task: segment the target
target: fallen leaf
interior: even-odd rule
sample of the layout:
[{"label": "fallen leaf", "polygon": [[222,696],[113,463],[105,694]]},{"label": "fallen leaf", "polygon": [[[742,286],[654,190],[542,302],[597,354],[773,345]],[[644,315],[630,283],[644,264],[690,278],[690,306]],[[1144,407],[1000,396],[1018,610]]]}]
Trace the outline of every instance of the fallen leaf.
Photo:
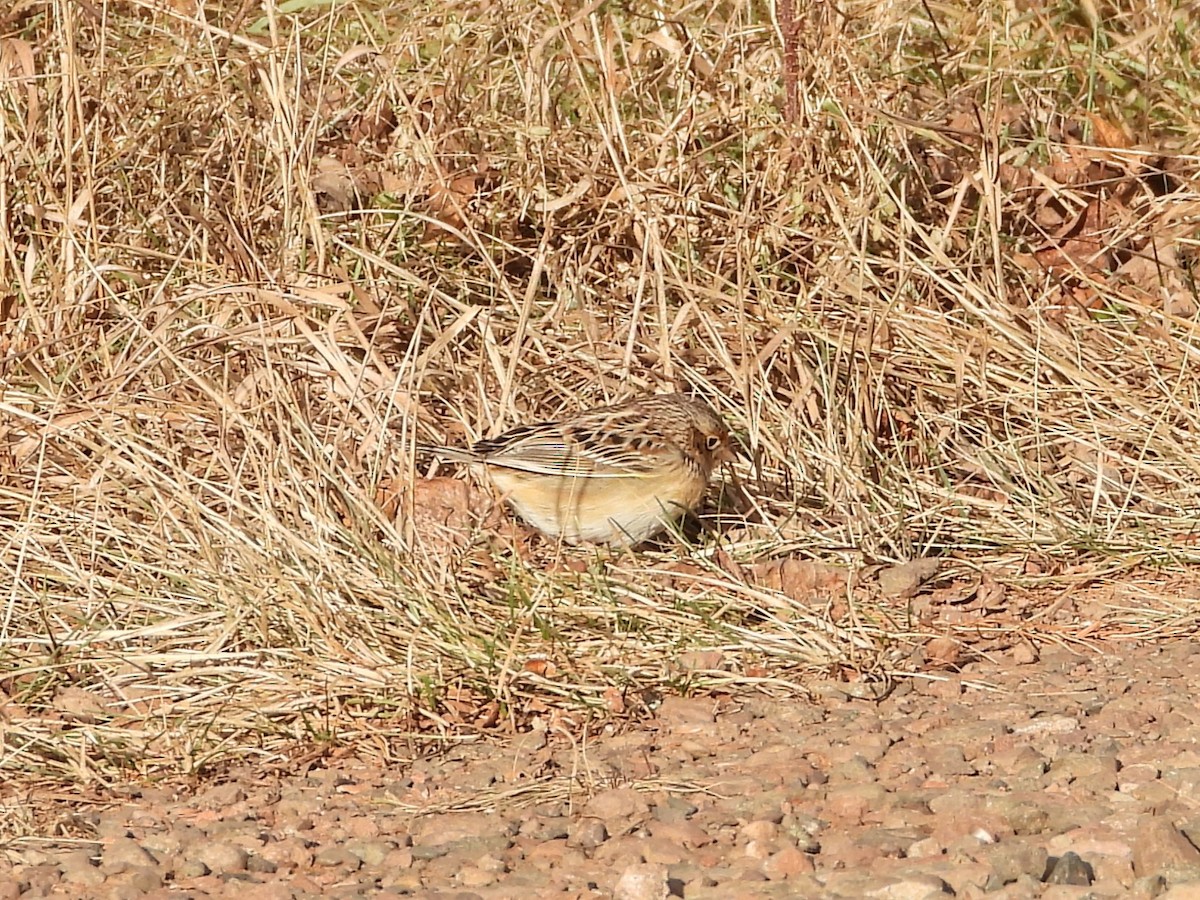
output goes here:
[{"label": "fallen leaf", "polygon": [[615,714],[622,714],[626,712],[626,706],[623,691],[616,687],[609,687],[603,693],[603,697],[605,706],[608,711]]},{"label": "fallen leaf", "polygon": [[487,503],[487,498],[468,481],[446,477],[416,480],[396,497],[385,500],[384,509],[395,510],[395,516],[403,515],[407,506],[411,513],[410,523],[414,539],[432,549],[446,551],[465,546],[483,521],[483,511]]},{"label": "fallen leaf", "polygon": [[933,669],[954,669],[959,667],[964,655],[964,645],[959,641],[946,636],[932,638],[924,646],[924,652],[926,667]]},{"label": "fallen leaf", "polygon": [[464,214],[468,204],[476,194],[481,178],[480,174],[470,173],[449,180],[439,179],[430,191],[425,206],[426,212],[437,222],[427,222],[422,240],[426,241],[442,239],[450,235],[451,231],[461,230],[466,223]]},{"label": "fallen leaf", "polygon": [[554,663],[544,658],[531,658],[524,663],[523,670],[542,677],[551,678],[555,677],[558,671]]},{"label": "fallen leaf", "polygon": [[923,584],[937,572],[940,567],[940,561],[933,558],[921,558],[898,565],[887,567],[879,571],[877,577],[881,592],[886,596],[901,599],[911,598],[917,594]]}]

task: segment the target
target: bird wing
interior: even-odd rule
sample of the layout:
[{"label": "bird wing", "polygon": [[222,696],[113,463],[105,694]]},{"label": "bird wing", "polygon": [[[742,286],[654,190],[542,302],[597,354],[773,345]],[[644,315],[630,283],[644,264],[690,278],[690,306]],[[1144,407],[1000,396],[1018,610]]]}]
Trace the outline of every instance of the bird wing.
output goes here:
[{"label": "bird wing", "polygon": [[478,459],[488,465],[543,475],[576,478],[607,478],[636,477],[651,472],[653,460],[642,450],[602,440],[597,432],[550,423],[518,427],[494,439],[477,443],[472,449]]}]

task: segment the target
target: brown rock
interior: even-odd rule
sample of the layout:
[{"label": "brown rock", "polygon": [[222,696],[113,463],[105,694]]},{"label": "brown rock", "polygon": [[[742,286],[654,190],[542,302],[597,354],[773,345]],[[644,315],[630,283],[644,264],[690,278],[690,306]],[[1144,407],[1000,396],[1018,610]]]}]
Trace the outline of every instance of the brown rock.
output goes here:
[{"label": "brown rock", "polygon": [[1161,894],[1157,895],[1156,900],[1200,900],[1200,882],[1194,881],[1173,886]]},{"label": "brown rock", "polygon": [[502,835],[512,835],[516,829],[515,825],[497,816],[480,813],[444,813],[446,814],[423,817],[414,822],[412,832],[413,846],[435,846],[473,838],[481,838]]},{"label": "brown rock", "polygon": [[690,849],[699,848],[711,843],[713,839],[706,830],[696,823],[689,821],[674,823],[656,821],[649,824],[650,831],[653,836],[678,843]]},{"label": "brown rock", "polygon": [[762,862],[761,871],[770,881],[789,880],[815,872],[815,864],[812,856],[793,847],[786,847]]},{"label": "brown rock", "polygon": [[627,866],[619,878],[613,892],[614,900],[665,900],[670,894],[666,867],[661,865],[644,863]]},{"label": "brown rock", "polygon": [[604,823],[600,819],[592,818],[582,818],[570,826],[567,840],[568,846],[577,847],[590,852],[608,840],[609,833]]},{"label": "brown rock", "polygon": [[629,835],[625,835],[610,840],[599,846],[593,854],[593,859],[598,862],[612,864],[613,869],[619,869],[625,866],[646,862],[642,853],[643,839]]},{"label": "brown rock", "polygon": [[647,863],[654,863],[666,865],[675,865],[692,861],[694,855],[678,843],[658,836],[642,839],[641,850],[643,857]]},{"label": "brown rock", "polygon": [[129,838],[117,838],[107,844],[101,854],[100,867],[106,874],[114,874],[126,871],[132,868],[157,865],[158,860],[137,842]]},{"label": "brown rock", "polygon": [[675,696],[669,696],[662,701],[656,716],[668,730],[683,733],[704,733],[710,730],[715,720],[715,709],[713,700],[708,698],[687,698]]},{"label": "brown rock", "polygon": [[887,792],[882,786],[875,784],[850,784],[831,788],[826,797],[826,812],[829,816],[859,824],[864,822],[869,812],[877,812],[884,806],[887,798]]},{"label": "brown rock", "polygon": [[[239,900],[293,900],[298,895],[293,886],[285,882],[271,882],[262,884],[246,883],[240,883],[237,890]],[[320,887],[314,884],[318,891]]]},{"label": "brown rock", "polygon": [[933,900],[938,897],[950,897],[955,893],[945,881],[933,875],[914,875],[908,877],[867,885],[864,890],[863,896],[872,900]]},{"label": "brown rock", "polygon": [[740,830],[740,835],[743,840],[763,842],[775,840],[779,834],[779,824],[770,820],[755,820],[744,825]]},{"label": "brown rock", "polygon": [[1200,851],[1167,819],[1155,816],[1143,820],[1133,846],[1133,864],[1135,873],[1140,877],[1162,874],[1171,882],[1200,880]]},{"label": "brown rock", "polygon": [[584,807],[582,815],[603,821],[608,829],[609,834],[619,834],[628,829],[631,824],[638,823],[646,817],[649,811],[649,803],[641,793],[631,788],[615,788],[596,794]]},{"label": "brown rock", "polygon": [[535,843],[525,854],[525,862],[543,870],[561,866],[565,854],[571,852],[578,853],[578,851],[568,847],[565,840],[548,840]]}]

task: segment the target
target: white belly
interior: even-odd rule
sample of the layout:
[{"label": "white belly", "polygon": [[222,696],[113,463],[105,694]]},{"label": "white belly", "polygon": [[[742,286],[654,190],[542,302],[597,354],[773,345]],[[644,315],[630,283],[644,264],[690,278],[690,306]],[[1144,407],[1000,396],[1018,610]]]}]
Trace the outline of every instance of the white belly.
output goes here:
[{"label": "white belly", "polygon": [[552,478],[493,467],[490,473],[493,482],[520,516],[531,525],[546,534],[572,544],[585,542],[627,546],[646,540],[661,531],[697,504],[706,485],[696,479],[649,477],[589,478]]}]

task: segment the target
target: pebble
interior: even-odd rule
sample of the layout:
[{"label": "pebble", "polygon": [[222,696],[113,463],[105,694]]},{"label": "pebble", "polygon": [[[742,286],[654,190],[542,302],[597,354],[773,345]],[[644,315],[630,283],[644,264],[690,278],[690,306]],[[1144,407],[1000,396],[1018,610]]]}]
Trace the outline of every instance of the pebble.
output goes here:
[{"label": "pebble", "polygon": [[1067,885],[1090,885],[1094,879],[1093,868],[1074,852],[1068,851],[1058,858],[1052,861],[1051,868],[1045,879],[1046,884]]},{"label": "pebble", "polygon": [[586,850],[593,850],[608,839],[608,832],[603,820],[592,818],[582,818],[570,827],[567,840],[568,845],[579,847]]},{"label": "pebble", "polygon": [[[25,841],[0,860],[0,900],[49,895],[143,899],[237,895],[240,900],[426,896],[495,899],[517,896],[746,898],[800,896],[840,898],[1023,897],[1199,900],[1200,716],[1185,685],[1200,683],[1200,653],[1174,657],[1168,672],[1150,649],[1124,651],[1119,664],[1042,647],[1042,658],[1020,668],[984,661],[965,663],[952,691],[895,691],[867,704],[841,690],[819,699],[727,702],[710,697],[664,698],[652,726],[588,739],[588,779],[581,779],[579,746],[540,732],[516,750],[482,741],[406,766],[402,775],[346,758],[297,778],[235,772],[190,799],[185,792],[125,790],[112,806],[72,820],[91,842]],[[532,799],[511,787],[515,753],[548,773]],[[996,688],[984,698],[971,685],[979,681]]]},{"label": "pebble", "polygon": [[204,843],[192,849],[191,858],[204,864],[210,872],[219,875],[246,871],[249,856],[247,851],[233,843],[221,841],[215,841]]},{"label": "pebble", "polygon": [[1187,881],[1200,881],[1200,850],[1166,818],[1161,816],[1149,816],[1142,820],[1133,847],[1132,855],[1134,871],[1139,876],[1161,874],[1171,883]]}]

